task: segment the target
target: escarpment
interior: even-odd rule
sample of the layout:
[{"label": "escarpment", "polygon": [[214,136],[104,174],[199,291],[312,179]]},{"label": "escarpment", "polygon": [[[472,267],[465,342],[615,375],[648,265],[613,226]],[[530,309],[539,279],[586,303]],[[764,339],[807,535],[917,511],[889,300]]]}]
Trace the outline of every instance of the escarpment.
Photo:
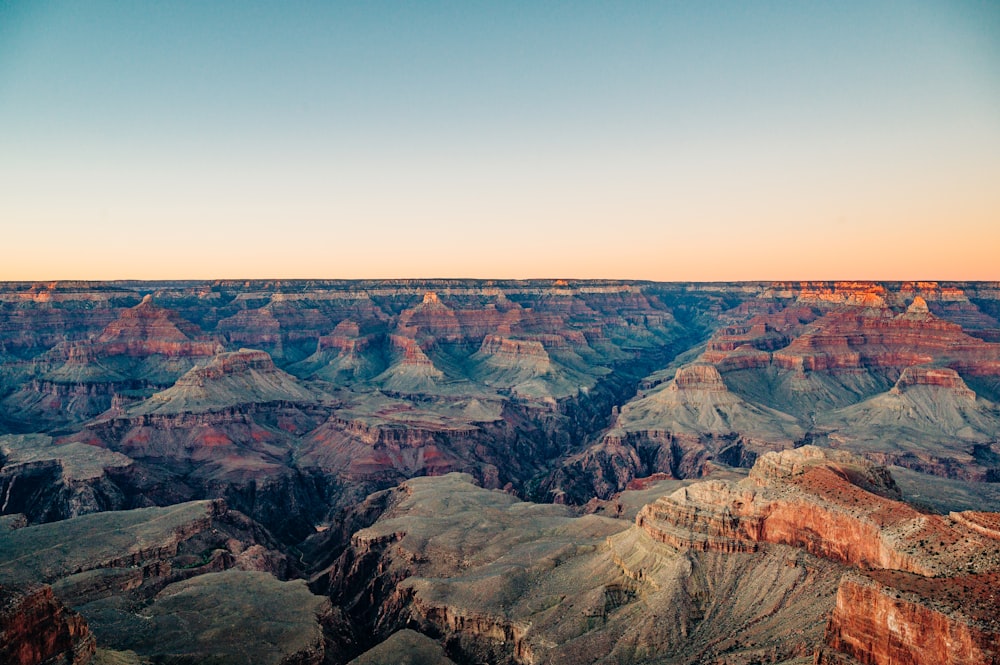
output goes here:
[{"label": "escarpment", "polygon": [[922,515],[907,505],[864,489],[861,485],[891,491],[884,475],[863,460],[827,453],[818,448],[809,446],[795,450],[764,455],[744,482],[709,481],[683,488],[646,506],[637,517],[637,523],[658,540],[680,547],[726,551],[754,551],[760,543],[784,544],[801,548],[813,554],[856,566],[889,568],[934,575],[941,565],[916,559],[902,534],[924,529],[927,521],[941,518]]},{"label": "escarpment", "polygon": [[884,470],[851,455],[807,447],[762,456],[746,480],[735,483],[710,481],[683,488],[644,507],[635,521],[655,541],[686,550],[733,554],[760,551],[770,545],[789,545],[855,569],[842,577],[823,643],[816,645],[816,662],[869,664],[953,662],[997,663],[1000,628],[995,616],[997,597],[994,585],[1000,570],[1000,543],[996,513],[953,513],[948,516],[920,513],[897,500],[898,489]]},{"label": "escarpment", "polygon": [[994,665],[1000,662],[1000,626],[995,611],[1000,598],[995,590],[999,575],[964,576],[947,583],[909,575],[877,571],[869,574],[855,573],[844,577],[838,590],[836,605],[827,628],[826,646],[817,652],[816,662],[821,664],[860,663],[876,665],[889,664],[919,665],[926,663],[954,663],[964,665]]},{"label": "escarpment", "polygon": [[79,614],[68,609],[53,596],[51,588],[46,585],[32,584],[22,587],[0,586],[0,661],[9,665],[43,665],[59,663],[70,665],[88,665],[96,649],[95,639],[86,622]]}]

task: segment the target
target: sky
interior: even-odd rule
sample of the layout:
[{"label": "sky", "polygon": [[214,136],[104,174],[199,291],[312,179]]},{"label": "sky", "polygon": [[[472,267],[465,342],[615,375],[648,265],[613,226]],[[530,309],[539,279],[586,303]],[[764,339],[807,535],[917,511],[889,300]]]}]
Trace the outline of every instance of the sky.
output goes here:
[{"label": "sky", "polygon": [[881,279],[1000,280],[1000,3],[963,1],[705,2],[336,1],[0,2],[0,280],[428,277],[653,279],[658,280]]}]

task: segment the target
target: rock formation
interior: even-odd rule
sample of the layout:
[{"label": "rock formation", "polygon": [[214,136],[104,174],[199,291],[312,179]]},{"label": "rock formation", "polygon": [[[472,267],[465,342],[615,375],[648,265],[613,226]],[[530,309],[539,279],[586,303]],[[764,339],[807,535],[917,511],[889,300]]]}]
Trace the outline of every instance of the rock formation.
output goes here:
[{"label": "rock formation", "polygon": [[8,665],[88,665],[95,651],[95,640],[81,616],[68,609],[53,596],[51,588],[46,585],[33,584],[19,588],[0,585],[0,661]]},{"label": "rock formation", "polygon": [[680,367],[672,381],[623,406],[614,425],[601,441],[579,454],[569,458],[552,483],[553,490],[566,493],[577,501],[596,495],[603,498],[623,489],[634,478],[660,473],[679,478],[698,476],[705,462],[716,459],[735,466],[749,466],[761,453],[791,447],[804,437],[805,431],[792,416],[747,402],[729,390],[716,367],[706,363],[695,363]]},{"label": "rock formation", "polygon": [[0,407],[19,413],[15,418],[57,422],[83,419],[94,416],[108,409],[118,396],[169,385],[199,360],[213,355],[222,349],[218,342],[204,339],[199,329],[170,310],[154,305],[148,294],[134,307],[124,310],[93,339],[61,343],[43,354],[35,363],[32,380],[4,400]]},{"label": "rock formation", "polygon": [[778,661],[810,655],[823,638],[827,611],[833,605],[840,573],[838,565],[784,551],[731,556],[716,552],[690,553],[654,540],[643,530],[624,521],[593,516],[573,517],[564,507],[524,504],[505,494],[477,489],[460,476],[409,480],[395,494],[382,517],[369,528],[358,531],[338,561],[314,579],[313,589],[324,590],[346,608],[359,633],[380,642],[406,625],[436,637],[450,659],[504,663],[590,663],[647,662],[655,656],[693,663],[705,659],[729,662]]},{"label": "rock formation", "polygon": [[[336,625],[337,619],[328,601],[309,593],[302,581],[281,582],[296,571],[291,561],[281,553],[262,527],[216,500],[157,508],[99,513],[0,534],[0,589],[30,589],[6,597],[0,627],[12,642],[0,641],[0,654],[10,643],[15,659],[2,662],[86,663],[94,649],[94,637],[102,645],[178,662],[285,662],[322,663],[325,651],[323,621]],[[54,596],[77,608],[87,621],[64,609]],[[33,580],[52,585],[35,588]]]},{"label": "rock formation", "polygon": [[1000,283],[806,282],[703,284],[554,280],[222,281],[0,284],[0,584],[19,593],[49,583],[53,599],[85,617],[98,642],[97,662],[378,662],[410,650],[427,662],[570,663],[785,663],[993,662],[995,584],[1000,470]]},{"label": "rock formation", "polygon": [[21,513],[33,523],[53,521],[104,510],[126,509],[128,501],[117,481],[132,468],[133,460],[124,455],[78,442],[56,445],[50,436],[36,435],[0,435],[0,513]]},{"label": "rock formation", "polygon": [[818,430],[827,437],[832,445],[862,453],[884,464],[895,464],[938,475],[983,481],[1000,478],[1000,448],[997,444],[997,434],[1000,430],[1000,409],[996,404],[976,396],[954,369],[916,366],[905,368],[891,390],[854,405],[823,414],[816,419]]},{"label": "rock formation", "polygon": [[298,384],[294,377],[276,368],[271,358],[266,352],[245,349],[236,352],[224,353],[213,356],[208,364],[193,368],[180,378],[168,389],[155,394],[149,399],[128,410],[128,416],[157,415],[216,411],[238,405],[280,402],[297,403],[310,403],[316,401],[316,396]]}]

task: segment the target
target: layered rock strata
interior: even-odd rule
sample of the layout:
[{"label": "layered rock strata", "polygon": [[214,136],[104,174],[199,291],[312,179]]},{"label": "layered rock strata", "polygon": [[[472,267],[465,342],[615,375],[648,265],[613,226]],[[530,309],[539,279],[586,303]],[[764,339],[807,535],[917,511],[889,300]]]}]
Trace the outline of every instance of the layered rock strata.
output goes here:
[{"label": "layered rock strata", "polygon": [[34,584],[19,588],[0,585],[0,661],[7,665],[87,665],[96,651],[95,640],[83,618],[79,614],[68,609],[53,596],[51,588],[46,585]]}]

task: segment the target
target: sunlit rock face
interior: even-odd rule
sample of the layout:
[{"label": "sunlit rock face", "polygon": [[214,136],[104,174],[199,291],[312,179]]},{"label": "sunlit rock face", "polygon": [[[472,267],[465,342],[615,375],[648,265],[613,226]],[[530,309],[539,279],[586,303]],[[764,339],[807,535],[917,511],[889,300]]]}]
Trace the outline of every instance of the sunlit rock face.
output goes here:
[{"label": "sunlit rock face", "polygon": [[[817,652],[816,663],[833,664],[856,662],[883,665],[894,664],[921,665],[927,663],[959,663],[963,665],[992,665],[1000,661],[997,647],[1000,631],[995,612],[998,574],[969,576],[943,582],[899,574],[878,572],[846,576],[838,589],[836,605],[827,630],[826,645]],[[930,590],[934,587],[961,590],[949,599]]]},{"label": "sunlit rock face", "polygon": [[48,585],[33,584],[22,587],[0,586],[0,662],[11,665],[43,665],[47,663],[67,663],[88,665],[95,651],[95,640],[84,619],[78,614],[68,609],[53,595],[52,590]]}]

